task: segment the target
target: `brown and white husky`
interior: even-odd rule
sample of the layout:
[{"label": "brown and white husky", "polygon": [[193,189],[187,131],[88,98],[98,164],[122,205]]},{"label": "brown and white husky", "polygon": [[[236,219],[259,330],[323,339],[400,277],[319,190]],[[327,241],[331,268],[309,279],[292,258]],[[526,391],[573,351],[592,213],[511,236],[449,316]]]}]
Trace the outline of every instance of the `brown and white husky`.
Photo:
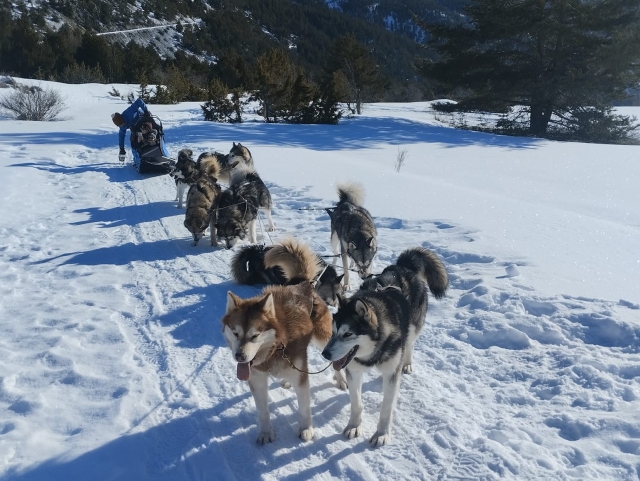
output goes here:
[{"label": "brown and white husky", "polygon": [[[293,385],[297,395],[299,416],[299,437],[304,441],[310,441],[314,435],[311,414],[307,351],[309,344],[314,343],[320,350],[326,345],[332,334],[332,316],[325,302],[320,299],[309,282],[291,286],[267,286],[259,296],[248,299],[242,299],[228,291],[226,314],[222,317],[223,332],[234,359],[237,363],[237,378],[243,381],[248,381],[255,403],[258,415],[258,445],[274,441],[275,437],[271,424],[268,406],[268,386],[269,374]],[[336,380],[341,388],[347,388],[342,372],[336,372]]]}]

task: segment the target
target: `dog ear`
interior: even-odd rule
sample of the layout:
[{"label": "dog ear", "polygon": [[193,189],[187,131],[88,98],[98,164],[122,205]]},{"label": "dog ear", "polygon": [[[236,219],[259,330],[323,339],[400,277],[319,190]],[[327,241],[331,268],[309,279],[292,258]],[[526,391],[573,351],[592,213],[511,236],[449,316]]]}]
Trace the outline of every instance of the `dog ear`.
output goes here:
[{"label": "dog ear", "polygon": [[336,277],[334,282],[336,283],[334,284],[340,284],[344,276],[344,274],[341,275]]},{"label": "dog ear", "polygon": [[226,314],[227,314],[239,308],[241,300],[241,299],[230,291],[228,291],[227,299],[227,303]]},{"label": "dog ear", "polygon": [[236,146],[236,144],[234,141],[233,143],[233,148],[237,147]]},{"label": "dog ear", "polygon": [[274,304],[273,295],[269,293],[258,303],[258,307],[265,313],[273,317],[275,316],[275,308]]},{"label": "dog ear", "polygon": [[329,216],[331,219],[332,217],[332,215],[335,210],[336,209],[332,207],[330,208],[325,208],[325,210]]},{"label": "dog ear", "polygon": [[375,237],[370,237],[367,241],[367,243],[371,249],[375,250],[373,251],[377,250],[377,243]]},{"label": "dog ear", "polygon": [[374,315],[373,317],[370,308],[365,302],[360,299],[357,299],[355,304],[355,308],[356,314],[370,324],[377,325],[377,321]]}]

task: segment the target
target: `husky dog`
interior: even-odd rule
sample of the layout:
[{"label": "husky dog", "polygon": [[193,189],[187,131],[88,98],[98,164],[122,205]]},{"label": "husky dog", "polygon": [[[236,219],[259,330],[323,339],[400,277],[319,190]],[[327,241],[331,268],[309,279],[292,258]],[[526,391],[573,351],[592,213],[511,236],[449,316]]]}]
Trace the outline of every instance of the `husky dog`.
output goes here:
[{"label": "husky dog", "polygon": [[236,167],[241,163],[238,160],[232,161],[229,154],[223,154],[219,152],[215,152],[211,155],[214,155],[218,161],[220,168],[219,181],[224,182],[228,185],[231,181],[231,175],[235,167]]},{"label": "husky dog", "polygon": [[269,246],[254,244],[244,246],[235,254],[231,262],[231,272],[234,279],[238,284],[252,285],[257,284],[269,284],[284,285],[288,282],[281,268],[277,266],[267,268],[264,262],[265,254],[272,248]]},{"label": "husky dog", "polygon": [[198,176],[196,181],[190,188],[187,195],[187,205],[184,225],[192,234],[194,239],[192,245],[196,246],[201,238],[202,238],[207,227],[210,227],[210,237],[212,246],[217,246],[217,239],[215,226],[217,217],[217,208],[219,200],[221,196],[221,187],[217,184],[217,179],[220,169],[215,156],[208,153],[202,153],[198,160]]},{"label": "husky dog", "polygon": [[240,143],[236,144],[235,141],[228,155],[230,164],[237,161],[247,166],[251,170],[255,170],[254,163],[251,153],[248,148],[247,148]]},{"label": "husky dog", "polygon": [[[226,314],[222,318],[223,333],[237,365],[237,378],[248,382],[258,413],[258,445],[274,441],[275,437],[271,424],[268,406],[268,380],[270,374],[294,385],[298,401],[299,423],[299,437],[304,441],[312,440],[314,433],[311,416],[307,355],[307,347],[312,342],[321,349],[331,336],[331,315],[326,305],[317,295],[309,283],[305,282],[294,286],[267,286],[259,296],[244,300],[228,291]],[[345,383],[341,372],[335,374],[339,383]]]},{"label": "husky dog", "polygon": [[327,359],[334,363],[334,369],[346,369],[351,405],[350,420],[343,432],[348,439],[361,435],[361,418],[363,407],[361,396],[363,373],[374,365],[383,375],[383,398],[377,431],[369,441],[374,446],[386,445],[391,439],[391,421],[402,372],[412,373],[413,345],[423,325],[428,305],[426,282],[435,298],[442,298],[448,286],[448,276],[440,259],[427,249],[417,248],[404,251],[398,258],[396,265],[387,267],[381,275],[366,281],[360,290],[347,300],[340,299],[338,311],[333,318],[333,334],[322,354]]},{"label": "husky dog", "polygon": [[349,282],[348,257],[350,257],[357,267],[359,275],[363,279],[370,275],[373,265],[373,259],[377,251],[377,231],[371,215],[362,205],[364,195],[362,187],[358,184],[353,183],[345,185],[338,185],[339,203],[334,207],[326,210],[331,220],[331,243],[335,257],[333,261],[334,266],[340,253],[342,259],[344,274],[344,287],[349,289]]},{"label": "husky dog", "polygon": [[195,183],[198,175],[198,168],[196,162],[192,159],[193,152],[189,149],[182,149],[178,154],[178,160],[173,170],[170,174],[175,181],[176,185],[176,199],[178,202],[178,208],[183,209],[183,197],[188,188]]},{"label": "husky dog", "polygon": [[443,264],[436,254],[429,250],[421,247],[404,250],[398,257],[395,265],[388,265],[381,274],[366,279],[360,287],[360,291],[379,291],[392,288],[399,289],[410,303],[411,311],[409,339],[405,349],[402,369],[403,373],[413,373],[412,362],[414,341],[422,327],[426,316],[428,305],[428,286],[435,298],[440,299],[444,296],[448,286],[448,276]]},{"label": "husky dog", "polygon": [[232,259],[231,269],[234,279],[240,284],[269,284],[292,285],[307,281],[312,282],[316,291],[325,302],[332,306],[337,306],[337,296],[343,293],[341,282],[343,275],[338,276],[334,268],[328,265],[310,249],[307,245],[292,238],[288,238],[281,241],[281,243],[273,246],[265,246],[251,245],[243,247]]},{"label": "husky dog", "polygon": [[226,248],[228,249],[234,246],[239,240],[244,240],[248,233],[250,243],[257,243],[256,226],[258,211],[262,210],[266,213],[269,225],[267,230],[272,231],[276,229],[271,217],[272,200],[269,191],[257,172],[244,169],[236,169],[232,174],[230,187],[222,193],[218,207],[218,218],[217,227],[219,236],[225,239]]}]

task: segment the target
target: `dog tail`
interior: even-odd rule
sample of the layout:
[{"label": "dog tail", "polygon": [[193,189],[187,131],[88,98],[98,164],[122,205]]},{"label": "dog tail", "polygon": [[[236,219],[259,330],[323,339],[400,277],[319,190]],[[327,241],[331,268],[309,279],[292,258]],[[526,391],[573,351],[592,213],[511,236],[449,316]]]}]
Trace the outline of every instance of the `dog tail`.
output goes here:
[{"label": "dog tail", "polygon": [[220,165],[217,158],[214,154],[206,152],[200,155],[197,162],[199,166],[200,176],[205,176],[211,178],[218,179],[221,170]]},{"label": "dog tail", "polygon": [[265,254],[272,248],[270,247],[255,244],[246,246],[236,253],[232,259],[231,264],[231,275],[238,284],[252,285],[257,284],[284,284],[287,280],[279,268],[268,269],[264,262]]},{"label": "dog tail", "polygon": [[403,267],[412,271],[421,277],[427,284],[433,295],[438,299],[443,297],[448,287],[448,276],[444,265],[438,256],[430,250],[420,247],[405,250],[399,256],[396,262],[396,265]]},{"label": "dog tail", "polygon": [[283,240],[277,245],[271,246],[270,250],[264,255],[264,263],[267,268],[279,267],[283,272],[289,283],[293,280],[300,282],[305,280],[308,281],[315,279],[322,269],[318,256],[305,244],[290,237]]},{"label": "dog tail", "polygon": [[355,183],[351,183],[347,184],[338,184],[337,189],[338,194],[339,198],[339,202],[348,202],[353,204],[357,206],[361,206],[364,200],[364,190],[361,184]]}]

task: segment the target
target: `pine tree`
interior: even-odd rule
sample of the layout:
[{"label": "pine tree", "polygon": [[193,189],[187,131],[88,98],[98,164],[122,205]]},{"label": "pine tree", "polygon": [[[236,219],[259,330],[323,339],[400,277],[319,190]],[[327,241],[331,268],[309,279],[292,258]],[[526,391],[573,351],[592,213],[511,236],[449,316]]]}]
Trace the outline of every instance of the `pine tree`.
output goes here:
[{"label": "pine tree", "polygon": [[418,67],[419,72],[439,83],[440,87],[458,95],[460,102],[455,108],[462,111],[490,111],[507,113],[505,125],[515,125],[518,115],[525,115],[528,132],[535,136],[545,136],[567,128],[570,122],[592,122],[605,118],[612,101],[624,97],[626,88],[636,85],[640,79],[640,23],[638,0],[476,0],[465,8],[468,22],[453,27],[416,20],[431,36],[428,46],[436,55],[436,60],[423,60]]},{"label": "pine tree", "polygon": [[382,89],[382,81],[378,68],[366,46],[358,42],[353,35],[347,35],[338,39],[333,46],[328,69],[330,73],[338,78],[340,83],[344,86],[341,92],[343,96],[341,100],[349,104],[354,104],[353,111],[358,114],[362,114],[362,103],[375,99]]},{"label": "pine tree", "polygon": [[290,105],[293,86],[297,75],[296,68],[284,50],[272,49],[271,51],[259,57],[256,62],[257,89],[252,96],[252,100],[258,100],[261,105],[260,111],[266,122],[277,122],[282,120],[287,116],[287,112]]},{"label": "pine tree", "polygon": [[233,123],[242,123],[243,103],[238,92],[233,92],[229,100],[229,89],[218,79],[213,79],[208,88],[208,101],[203,105],[201,105],[205,120],[209,121]]}]

